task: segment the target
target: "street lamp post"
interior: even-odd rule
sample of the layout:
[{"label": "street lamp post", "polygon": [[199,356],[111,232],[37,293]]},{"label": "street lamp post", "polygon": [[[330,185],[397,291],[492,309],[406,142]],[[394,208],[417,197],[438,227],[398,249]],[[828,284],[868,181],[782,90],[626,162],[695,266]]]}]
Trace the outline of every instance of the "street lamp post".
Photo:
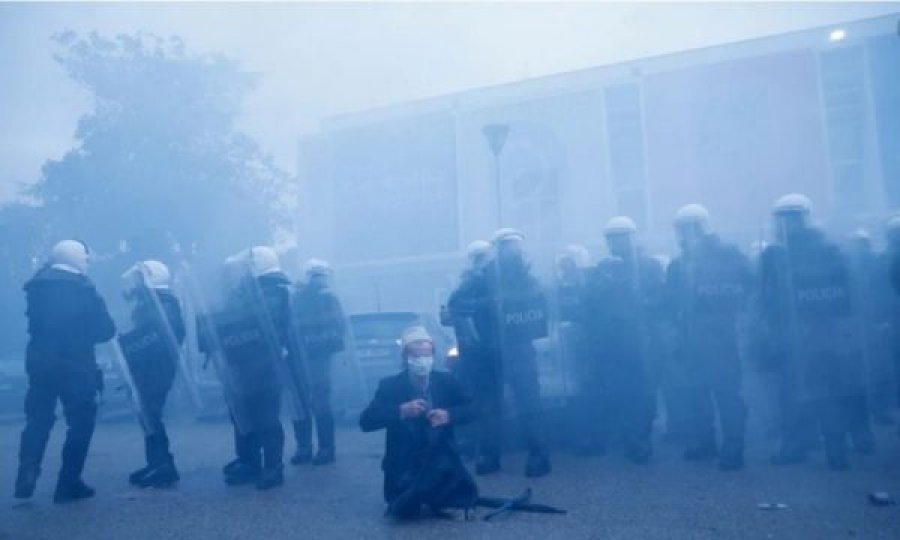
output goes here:
[{"label": "street lamp post", "polygon": [[510,127],[506,124],[489,124],[482,127],[482,132],[494,157],[494,170],[496,210],[497,228],[504,227],[503,214],[501,180],[501,172],[500,157],[508,136]]}]

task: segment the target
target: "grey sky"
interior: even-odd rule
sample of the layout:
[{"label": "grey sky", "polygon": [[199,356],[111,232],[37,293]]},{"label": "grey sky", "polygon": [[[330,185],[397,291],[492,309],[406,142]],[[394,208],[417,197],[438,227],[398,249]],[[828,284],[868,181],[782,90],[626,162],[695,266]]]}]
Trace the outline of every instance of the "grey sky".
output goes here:
[{"label": "grey sky", "polygon": [[900,3],[684,4],[551,4],[547,3],[439,4],[213,4],[0,4],[0,180],[0,201],[13,196],[17,183],[37,180],[44,160],[61,156],[71,145],[76,119],[90,108],[90,101],[53,61],[52,33],[66,29],[112,34],[146,31],[165,36],[179,34],[193,51],[220,51],[241,61],[245,69],[263,74],[260,84],[246,104],[241,124],[287,170],[293,172],[297,136],[315,130],[320,119],[329,115],[649,55],[659,54],[891,13],[900,11]]}]

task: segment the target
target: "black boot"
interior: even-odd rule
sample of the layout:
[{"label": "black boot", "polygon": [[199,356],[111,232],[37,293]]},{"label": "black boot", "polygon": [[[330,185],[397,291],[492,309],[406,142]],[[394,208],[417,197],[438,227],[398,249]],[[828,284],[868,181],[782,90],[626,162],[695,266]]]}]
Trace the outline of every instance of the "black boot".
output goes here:
[{"label": "black boot", "polygon": [[180,480],[179,475],[173,461],[168,461],[160,465],[153,468],[140,478],[138,485],[144,488],[163,488],[170,487]]},{"label": "black boot", "polygon": [[284,483],[283,472],[283,467],[274,467],[272,468],[264,468],[256,481],[256,488],[260,490],[268,490],[280,486]]},{"label": "black boot", "polygon": [[257,482],[260,477],[261,471],[259,467],[251,466],[241,462],[229,472],[225,476],[225,483],[230,486],[244,485]]},{"label": "black boot", "polygon": [[550,473],[552,468],[549,458],[546,454],[530,454],[527,461],[525,471],[525,476],[531,478],[541,477]]},{"label": "black boot", "polygon": [[335,450],[332,448],[319,448],[318,452],[313,460],[313,465],[322,465],[331,464],[336,461]]},{"label": "black boot", "polygon": [[32,465],[20,465],[15,485],[15,497],[23,499],[31,498],[35,489],[37,479],[40,474],[40,467]]},{"label": "black boot", "polygon": [[132,485],[139,486],[142,479],[146,474],[152,470],[152,466],[148,465],[144,467],[133,472],[129,476],[129,483]]},{"label": "black boot", "polygon": [[240,459],[237,458],[223,466],[222,471],[224,475],[228,475],[236,471],[241,467],[242,463]]},{"label": "black boot", "polygon": [[66,480],[60,479],[57,484],[53,500],[56,503],[65,503],[93,497],[95,494],[95,490],[87,485],[81,480]]}]

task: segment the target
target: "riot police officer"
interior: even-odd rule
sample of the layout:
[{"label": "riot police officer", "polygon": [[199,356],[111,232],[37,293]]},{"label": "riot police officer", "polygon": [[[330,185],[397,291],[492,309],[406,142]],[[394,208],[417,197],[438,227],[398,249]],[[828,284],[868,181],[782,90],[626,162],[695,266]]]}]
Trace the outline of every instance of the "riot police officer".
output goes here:
[{"label": "riot police officer", "polygon": [[525,472],[526,476],[535,477],[549,474],[551,466],[540,422],[541,406],[536,354],[533,341],[547,336],[547,309],[545,297],[538,282],[532,275],[523,250],[523,235],[514,229],[500,229],[492,237],[494,256],[472,288],[480,297],[475,303],[473,318],[481,329],[482,340],[489,352],[484,356],[485,364],[474,383],[473,388],[480,411],[479,459],[476,465],[476,474],[492,474],[500,469],[503,391],[506,384],[511,387],[528,447],[528,457]]},{"label": "riot police officer", "polygon": [[781,450],[773,458],[774,464],[788,464],[804,461],[814,441],[817,424],[821,431],[830,468],[840,471],[849,467],[846,439],[851,430],[848,421],[855,398],[864,392],[861,344],[858,325],[853,316],[850,273],[844,254],[810,224],[811,202],[805,195],[790,194],[778,199],[773,209],[777,241],[766,248],[761,257],[761,303],[770,339],[773,343],[781,412]]},{"label": "riot police officer", "polygon": [[[485,340],[490,331],[490,317],[480,319],[475,316],[480,312],[475,307],[486,297],[485,282],[483,272],[490,262],[493,255],[491,243],[483,240],[475,240],[468,245],[466,251],[466,266],[462,272],[457,286],[449,296],[446,307],[441,311],[441,325],[452,327],[456,338],[456,357],[451,366],[451,372],[468,392],[472,395],[474,383],[488,376],[484,371],[493,369],[490,357],[490,348]],[[457,438],[460,453],[468,458],[477,455],[478,438],[476,425],[468,425],[458,429]]]},{"label": "riot police officer", "polygon": [[[297,351],[293,351],[292,366],[296,376],[301,378],[306,397],[303,401],[306,406],[301,419],[294,422],[294,428],[297,450],[291,461],[294,465],[311,462],[317,465],[332,464],[335,460],[335,430],[331,402],[331,377],[332,357],[344,349],[345,329],[344,315],[339,299],[330,286],[329,279],[333,270],[327,262],[312,258],[304,264],[305,283],[299,285],[292,297],[292,315],[298,338]],[[313,420],[315,420],[318,448],[314,458],[312,451]]]},{"label": "riot police officer", "polygon": [[662,267],[657,260],[644,254],[636,242],[637,227],[631,218],[619,216],[611,219],[605,226],[604,232],[610,256],[600,261],[592,273],[586,292],[588,335],[592,338],[591,349],[601,374],[602,386],[599,390],[603,404],[598,416],[601,444],[606,445],[613,436],[622,443],[626,457],[635,463],[647,463],[652,455],[651,432],[655,415],[656,367],[654,363],[659,351],[662,298],[664,279]]},{"label": "riot police officer", "polygon": [[[701,204],[689,204],[680,208],[675,215],[674,225],[682,253],[668,266],[667,286],[677,334],[675,362],[683,364],[686,372],[690,439],[684,458],[690,461],[703,461],[720,457],[719,465],[723,471],[742,468],[747,411],[742,394],[742,373],[737,327],[738,317],[746,306],[746,296],[752,284],[749,262],[737,248],[723,242],[709,230],[709,213]],[[722,439],[721,450],[716,443],[716,411],[718,415]]]},{"label": "riot police officer", "polygon": [[179,349],[185,339],[185,329],[180,302],[170,289],[170,273],[165,264],[154,260],[147,260],[137,264],[123,274],[126,284],[125,298],[133,303],[131,318],[134,328],[120,339],[141,403],[141,409],[148,427],[144,442],[146,465],[129,475],[129,483],[141,487],[164,487],[179,481],[179,476],[170,449],[169,440],[162,417],[168,394],[172,387],[177,369]]},{"label": "riot police officer", "polygon": [[[235,442],[238,459],[224,468],[226,484],[233,485],[255,483],[258,489],[269,489],[283,484],[283,459],[284,433],[280,418],[282,386],[285,382],[283,364],[288,343],[290,309],[289,305],[290,281],[280,268],[277,252],[267,246],[256,246],[232,258],[230,264],[244,269],[230,306],[232,314],[249,322],[248,329],[239,336],[248,340],[251,347],[237,350],[243,352],[228,359],[236,375],[238,393],[236,397],[237,407],[232,412],[232,419],[235,425]],[[222,339],[228,343],[236,340]]]},{"label": "riot police officer", "polygon": [[599,408],[597,388],[600,384],[599,374],[589,352],[585,330],[585,297],[586,275],[589,271],[590,257],[588,250],[583,245],[569,245],[556,258],[556,273],[554,286],[552,326],[557,352],[564,375],[567,388],[571,388],[574,399],[571,404],[569,417],[574,421],[567,426],[567,435],[576,452],[587,455],[600,453],[604,450],[597,438],[595,411]]},{"label": "riot police officer", "polygon": [[53,500],[58,503],[93,497],[95,491],[83,482],[81,476],[95,426],[98,393],[102,391],[103,379],[96,362],[94,346],[112,339],[115,333],[115,327],[103,300],[85,274],[89,263],[89,250],[84,243],[74,240],[64,240],[53,247],[47,264],[25,285],[29,339],[26,352],[26,368],[29,384],[25,399],[26,425],[21,436],[18,473],[14,495],[19,498],[30,498],[33,494],[50,433],[54,423],[56,403],[61,401],[68,428],[62,452],[62,463]]}]

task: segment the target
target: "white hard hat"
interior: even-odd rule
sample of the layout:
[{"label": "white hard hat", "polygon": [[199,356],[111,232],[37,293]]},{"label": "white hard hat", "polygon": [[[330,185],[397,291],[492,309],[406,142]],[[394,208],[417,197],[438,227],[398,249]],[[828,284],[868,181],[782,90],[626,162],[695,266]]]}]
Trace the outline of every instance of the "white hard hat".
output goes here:
[{"label": "white hard hat", "polygon": [[513,240],[518,241],[524,241],[524,235],[518,230],[511,228],[502,228],[494,232],[491,240],[494,245],[498,244],[502,242]]},{"label": "white hard hat", "polygon": [[268,246],[255,246],[250,249],[248,254],[250,267],[253,274],[256,277],[281,271],[278,255],[274,249]]},{"label": "white hard hat", "polygon": [[857,228],[851,235],[851,239],[856,240],[864,240],[868,241],[871,240],[871,235],[866,229],[862,228]]},{"label": "white hard hat", "polygon": [[677,225],[693,223],[698,224],[705,230],[708,226],[710,216],[708,210],[701,204],[692,203],[680,207],[676,212],[674,219],[674,224]]},{"label": "white hard hat", "polygon": [[306,276],[321,275],[326,276],[331,274],[332,268],[328,262],[320,259],[313,258],[306,261],[303,266],[303,271]]},{"label": "white hard hat", "polygon": [[491,245],[489,242],[482,240],[475,240],[468,245],[466,249],[467,257],[471,260],[489,253],[491,249]]},{"label": "white hard hat", "polygon": [[794,213],[800,213],[809,214],[812,209],[812,202],[807,196],[799,193],[792,193],[783,196],[776,200],[773,207],[773,214]]},{"label": "white hard hat", "polygon": [[637,227],[634,221],[630,218],[626,216],[617,216],[610,219],[606,224],[604,228],[604,234],[633,234],[637,232]]},{"label": "white hard hat", "polygon": [[401,336],[401,347],[404,352],[411,343],[424,341],[433,343],[433,340],[425,328],[421,326],[411,326],[404,330]]},{"label": "white hard hat", "polygon": [[153,260],[147,260],[138,263],[133,266],[122,275],[122,279],[133,280],[134,285],[141,284],[154,289],[165,289],[169,287],[171,277],[169,270],[165,264],[159,261]]},{"label": "white hard hat", "polygon": [[579,268],[584,268],[590,265],[590,254],[585,246],[574,244],[566,247],[562,256],[569,256]]},{"label": "white hard hat", "polygon": [[83,242],[76,240],[64,240],[57,243],[52,249],[50,255],[50,263],[56,265],[64,265],[80,272],[85,272],[88,266],[90,254],[88,247]]}]

